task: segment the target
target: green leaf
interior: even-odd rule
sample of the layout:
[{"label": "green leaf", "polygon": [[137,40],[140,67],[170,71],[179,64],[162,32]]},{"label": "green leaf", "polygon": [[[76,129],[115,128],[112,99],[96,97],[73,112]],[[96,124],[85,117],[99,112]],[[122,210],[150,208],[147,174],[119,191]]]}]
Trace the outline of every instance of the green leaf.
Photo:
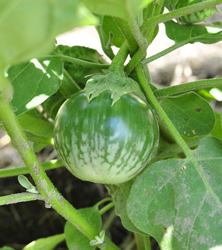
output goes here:
[{"label": "green leaf", "polygon": [[[112,39],[112,45],[113,45],[119,48],[121,47],[125,40],[125,38],[122,33],[120,29],[114,20],[111,16],[104,16],[103,18],[102,25],[102,29],[106,38],[106,42],[108,42],[110,38],[110,33],[111,33],[113,38]],[[125,25],[129,25],[128,24],[125,20]]]},{"label": "green leaf", "polygon": [[82,1],[92,13],[110,16],[113,16],[121,18],[127,20],[129,20],[129,12],[133,13],[134,16],[136,16],[140,10],[150,3],[154,1],[155,0],[127,0],[129,1],[121,0],[82,0]]},{"label": "green leaf", "polygon": [[17,118],[24,131],[26,131],[36,135],[49,138],[53,137],[53,132],[54,128],[53,124],[48,121],[42,117],[38,117],[38,115],[34,115],[31,111],[27,112],[18,116]]},{"label": "green leaf", "polygon": [[33,150],[36,152],[40,152],[45,146],[46,148],[46,144],[43,144],[34,142],[33,145]]},{"label": "green leaf", "polygon": [[132,186],[134,182],[133,178],[132,180],[129,181],[121,184],[117,187],[117,189],[114,194],[113,197],[115,203],[116,215],[120,217],[121,219],[122,225],[128,230],[132,232],[140,233],[142,234],[144,233],[137,228],[136,228],[129,218],[126,211],[127,200]]},{"label": "green leaf", "polygon": [[0,68],[5,68],[9,66],[29,60],[33,58],[40,57],[46,55],[52,51],[54,47],[56,34],[57,35],[77,27],[85,25],[94,25],[97,23],[97,19],[84,7],[82,3],[76,0],[41,0],[37,1],[33,0],[19,0],[21,1],[13,0],[10,1],[6,0],[0,0],[0,18],[1,22],[0,29],[0,39],[1,43],[0,54]]},{"label": "green leaf", "polygon": [[180,0],[165,0],[164,2],[164,6],[169,10],[172,11],[170,10],[174,10],[176,6],[179,1]]},{"label": "green leaf", "polygon": [[160,103],[161,106],[164,110],[169,118],[177,129],[180,134],[187,137],[191,137],[205,135],[209,134],[213,130],[215,122],[214,112],[209,104],[202,98],[193,92],[187,93],[171,97],[167,97],[161,98]]},{"label": "green leaf", "polygon": [[192,159],[171,159],[154,163],[145,171],[139,176],[132,187],[128,200],[127,209],[128,215],[136,227],[155,238],[162,249],[189,249],[202,250],[217,249],[216,246],[220,248],[222,244],[221,229],[222,231],[222,192],[221,188],[222,170],[221,164],[222,156],[222,141],[213,137],[208,137],[203,140],[200,145],[194,152],[195,157]]},{"label": "green leaf", "polygon": [[52,236],[46,238],[42,238],[32,242],[23,248],[22,250],[52,250],[61,242],[65,240],[65,235],[63,234],[60,234]]},{"label": "green leaf", "polygon": [[48,118],[52,118],[54,120],[58,111],[60,107],[64,102],[66,100],[62,94],[61,95],[60,91],[57,91],[56,93],[51,96],[42,103],[43,110],[43,114],[44,112]]},{"label": "green leaf", "polygon": [[183,42],[184,44],[188,43],[192,44],[196,42],[200,42],[206,44],[211,44],[216,43],[222,40],[222,32],[221,28],[222,26],[219,28],[216,26],[206,24],[204,25],[181,25],[177,23],[172,21],[167,21],[169,22],[165,22],[166,33],[168,37],[169,38],[177,43]]},{"label": "green leaf", "polygon": [[143,100],[147,100],[146,99],[137,82],[131,79],[124,76],[120,76],[115,74],[111,72],[105,75],[96,75],[89,79],[87,83],[85,88],[86,94],[87,99],[90,101],[94,98],[96,97],[103,92],[107,90],[111,91],[111,97],[113,100],[112,105],[113,105],[119,100],[122,95],[130,93],[137,93]]},{"label": "green leaf", "polygon": [[[68,56],[86,61],[92,62],[94,63],[107,64],[102,55],[101,55],[95,50],[87,47],[79,46],[75,46],[71,47],[62,45],[59,45],[58,48],[61,54]],[[74,63],[64,62],[64,67],[68,73],[79,86],[80,88],[84,88],[87,81],[92,75],[100,73],[104,73],[104,71],[100,69],[86,67],[81,65],[73,64]],[[69,84],[69,89],[71,92],[71,94],[73,94],[78,90],[75,86],[71,86],[74,84],[72,83]],[[67,91],[63,89],[62,93],[65,91],[66,95]]]},{"label": "green leaf", "polygon": [[[40,60],[34,59],[27,63],[22,64],[11,67],[8,71],[8,79],[12,82],[14,90],[13,98],[11,102],[14,109],[15,114],[18,115],[36,107],[44,101],[51,95],[55,93],[59,88],[61,84],[62,78],[62,73],[63,63],[59,57],[44,58]],[[58,51],[56,49],[54,54],[58,55]]]},{"label": "green leaf", "polygon": [[28,179],[28,178],[23,175],[19,175],[18,178],[18,180],[21,186],[22,186],[27,189],[26,190],[26,191],[32,193],[39,193],[36,188],[36,187],[32,185],[32,184]]},{"label": "green leaf", "polygon": [[[96,249],[96,246],[90,246],[90,242],[88,238],[84,235],[69,222],[67,221],[65,225],[65,229],[64,230],[66,239],[66,243],[68,247],[69,250],[79,249],[84,250],[91,250]],[[102,225],[101,215],[99,213],[98,207],[96,206],[93,207],[80,209],[79,212],[89,220],[94,226],[100,230]]]}]

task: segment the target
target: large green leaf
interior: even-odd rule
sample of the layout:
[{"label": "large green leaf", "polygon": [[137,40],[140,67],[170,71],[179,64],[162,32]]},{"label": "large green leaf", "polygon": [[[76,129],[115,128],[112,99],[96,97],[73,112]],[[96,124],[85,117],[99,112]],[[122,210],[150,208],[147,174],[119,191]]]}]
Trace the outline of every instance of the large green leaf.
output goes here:
[{"label": "large green leaf", "polygon": [[136,228],[129,218],[126,211],[127,200],[133,183],[134,183],[134,180],[132,178],[130,181],[123,183],[117,186],[117,188],[113,196],[114,201],[115,203],[116,215],[118,215],[121,219],[122,224],[127,230],[138,233],[142,233],[143,234],[138,228]]},{"label": "large green leaf", "polygon": [[79,26],[88,25],[93,25],[97,23],[97,19],[79,2],[76,0],[28,0],[0,0],[0,39],[1,43],[0,52],[0,68],[6,68],[7,66],[30,60],[33,58],[43,56],[52,51],[55,43],[55,36]]},{"label": "large green leaf", "polygon": [[104,15],[113,16],[121,18],[127,20],[129,20],[130,17],[129,12],[130,12],[135,16],[138,14],[139,10],[146,6],[148,4],[154,1],[154,0],[103,0],[82,0],[82,1],[88,8],[92,13]]},{"label": "large green leaf", "polygon": [[22,249],[25,250],[52,250],[60,243],[65,240],[65,235],[63,234],[59,234],[57,235],[51,236],[46,238],[42,238],[32,242]]},{"label": "large green leaf", "polygon": [[[90,242],[88,238],[85,236],[76,228],[69,222],[67,221],[65,225],[65,229],[66,243],[68,247],[69,250],[79,249],[84,250],[92,250],[96,249],[96,246],[90,246]],[[81,214],[85,216],[96,228],[100,229],[102,225],[101,215],[100,214],[97,206],[95,206],[93,207],[81,209],[79,210]]]},{"label": "large green leaf", "polygon": [[195,93],[192,92],[187,93],[175,96],[161,98],[160,104],[178,131],[181,135],[189,137],[207,135],[213,130],[215,122],[214,112],[208,102]]},{"label": "large green leaf", "polygon": [[[8,77],[13,85],[14,93],[13,98],[11,102],[14,109],[15,114],[18,115],[36,107],[57,91],[61,85],[63,69],[63,63],[59,57],[44,58],[40,60],[34,59],[27,63],[20,64],[12,67],[8,70]],[[58,54],[58,52],[56,51],[53,53]]]},{"label": "large green leaf", "polygon": [[164,23],[165,25],[167,37],[176,42],[174,43],[179,43],[181,42],[185,44],[187,43],[191,43],[200,42],[206,44],[211,44],[216,43],[222,40],[222,25],[217,22],[215,25],[211,24],[201,25],[181,25],[173,21],[169,21]]},{"label": "large green leaf", "polygon": [[222,191],[221,187],[222,173],[222,168],[221,164],[222,156],[222,141],[213,137],[208,137],[203,140],[195,151],[193,159],[171,159],[154,163],[142,174],[139,176],[132,187],[128,200],[127,209],[128,215],[131,220],[139,229],[152,236],[157,240],[161,248],[169,250],[174,249],[184,249],[207,250],[216,248],[221,249],[222,243],[221,230],[222,232]]}]

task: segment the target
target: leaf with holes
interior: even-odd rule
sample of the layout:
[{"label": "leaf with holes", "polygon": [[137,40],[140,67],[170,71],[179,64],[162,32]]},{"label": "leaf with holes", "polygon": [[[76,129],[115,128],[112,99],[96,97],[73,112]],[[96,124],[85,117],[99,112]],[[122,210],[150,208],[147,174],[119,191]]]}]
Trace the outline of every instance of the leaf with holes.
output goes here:
[{"label": "leaf with holes", "polygon": [[222,245],[221,231],[222,229],[222,191],[221,187],[222,171],[221,161],[222,159],[222,141],[214,137],[208,137],[203,140],[194,152],[192,159],[171,159],[157,162],[151,165],[144,173],[139,176],[132,187],[128,200],[127,208],[128,216],[134,224],[139,229],[155,238],[162,249],[188,249],[203,250],[214,249],[214,247]]}]

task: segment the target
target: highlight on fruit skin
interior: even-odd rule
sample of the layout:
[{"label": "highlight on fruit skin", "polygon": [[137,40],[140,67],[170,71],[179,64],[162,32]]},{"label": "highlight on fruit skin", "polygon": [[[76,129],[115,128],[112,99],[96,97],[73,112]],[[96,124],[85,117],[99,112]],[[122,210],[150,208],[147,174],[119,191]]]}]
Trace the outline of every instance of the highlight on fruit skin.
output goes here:
[{"label": "highlight on fruit skin", "polygon": [[117,184],[125,182],[132,178],[143,170],[155,155],[159,140],[159,128],[155,116],[147,103],[135,94],[129,94],[123,95],[111,108],[112,100],[110,91],[106,91],[101,94],[88,103],[85,91],[81,91],[75,94],[62,105],[56,117],[54,134],[55,146],[59,156],[68,170],[75,176],[81,180],[106,184]]}]

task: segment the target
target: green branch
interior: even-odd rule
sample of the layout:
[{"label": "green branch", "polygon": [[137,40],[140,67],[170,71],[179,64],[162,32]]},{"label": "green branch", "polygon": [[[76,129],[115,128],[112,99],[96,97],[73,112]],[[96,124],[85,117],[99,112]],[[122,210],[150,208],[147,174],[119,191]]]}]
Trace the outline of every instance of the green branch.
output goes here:
[{"label": "green branch", "polygon": [[119,75],[125,76],[123,69],[124,65],[124,63],[128,55],[128,46],[127,41],[125,41],[119,50],[117,54],[114,58],[109,68],[109,72],[112,72]]},{"label": "green branch", "polygon": [[40,194],[36,194],[25,192],[24,193],[14,194],[5,196],[1,196],[0,199],[0,206],[3,205],[15,204],[17,203],[30,201],[39,200],[45,200]]},{"label": "green branch", "polygon": [[[53,208],[62,216],[69,221],[90,240],[92,240],[101,232],[96,228],[77,210],[57,191],[53,184],[48,177],[45,172],[38,160],[35,154],[27,140],[23,131],[9,103],[5,101],[5,103],[0,104],[0,117],[4,126],[12,140],[13,143],[18,151],[26,166],[27,166],[39,192],[45,201]],[[106,236],[104,245],[99,245],[99,248],[103,250],[107,249],[112,250],[119,250],[119,247],[115,246]]]},{"label": "green branch", "polygon": [[178,18],[182,16],[196,12],[204,9],[213,7],[221,3],[222,3],[222,0],[209,0],[195,4],[190,5],[176,10],[171,11],[167,13],[152,17],[146,20],[141,28],[141,32],[142,31],[144,35],[145,33],[146,35],[147,31],[151,26],[171,20],[175,18]]},{"label": "green branch", "polygon": [[144,65],[149,63],[169,53],[183,46],[191,41],[192,40],[184,40],[184,41],[176,43],[168,48],[156,54],[141,61],[142,64]]},{"label": "green branch", "polygon": [[101,209],[100,209],[99,213],[101,214],[99,215],[102,215],[108,211],[115,206],[115,203],[114,202],[110,202],[110,203],[106,205],[106,206]]},{"label": "green branch", "polygon": [[141,64],[139,64],[136,66],[136,70],[137,76],[142,87],[145,92],[147,99],[156,111],[168,130],[179,146],[180,146],[187,158],[192,158],[192,153],[190,149],[185,142],[181,136],[168,117],[158,102],[151,89],[146,79],[146,77],[143,68]]},{"label": "green branch", "polygon": [[61,55],[54,55],[50,56],[50,55],[46,57],[57,57],[61,58],[63,62],[69,62],[75,64],[76,64],[87,67],[101,69],[108,69],[110,65],[108,64],[100,64],[87,61],[76,58],[70,57],[71,56]]},{"label": "green branch", "polygon": [[[150,33],[150,28],[160,23],[162,23],[187,14],[190,14],[197,11],[204,10],[202,9],[213,7],[221,3],[222,3],[222,0],[210,0],[184,7],[177,10],[174,10],[167,13],[154,16],[150,18],[145,21],[141,28],[141,31],[146,38],[148,33],[149,31]],[[140,48],[135,54],[128,64],[126,65],[125,70],[127,74],[129,74],[143,57],[146,52],[147,48],[147,47],[143,49]]]},{"label": "green branch", "polygon": [[[154,25],[148,29],[149,33],[143,33],[142,30],[143,25],[141,28],[141,36],[143,37],[147,37],[143,39],[146,39],[146,46],[142,47],[139,48],[125,68],[126,73],[129,74],[135,67],[144,57],[146,53],[148,47],[151,43],[152,42],[155,29],[155,25]],[[157,3],[157,5],[155,5],[152,11],[152,15],[157,16],[161,11],[164,1],[165,0],[158,0]]]},{"label": "green branch", "polygon": [[138,45],[133,35],[129,25],[125,22],[127,21],[118,18],[114,18],[113,16],[113,19],[119,28],[127,42],[129,50],[132,55],[135,53],[138,48]]},{"label": "green branch", "polygon": [[222,79],[209,79],[205,80],[200,80],[192,82],[190,82],[174,86],[168,87],[154,91],[154,95],[157,97],[163,97],[167,96],[181,93],[190,91],[194,91],[199,89],[217,87],[222,87]]},{"label": "green branch", "polygon": [[[0,178],[16,176],[21,175],[28,174],[30,173],[29,168],[25,166],[20,166],[22,167],[18,167],[10,168],[0,169]],[[48,170],[56,169],[57,168],[62,167],[65,165],[60,161],[62,160],[53,160],[48,162],[42,163],[42,166],[45,171]]]}]

